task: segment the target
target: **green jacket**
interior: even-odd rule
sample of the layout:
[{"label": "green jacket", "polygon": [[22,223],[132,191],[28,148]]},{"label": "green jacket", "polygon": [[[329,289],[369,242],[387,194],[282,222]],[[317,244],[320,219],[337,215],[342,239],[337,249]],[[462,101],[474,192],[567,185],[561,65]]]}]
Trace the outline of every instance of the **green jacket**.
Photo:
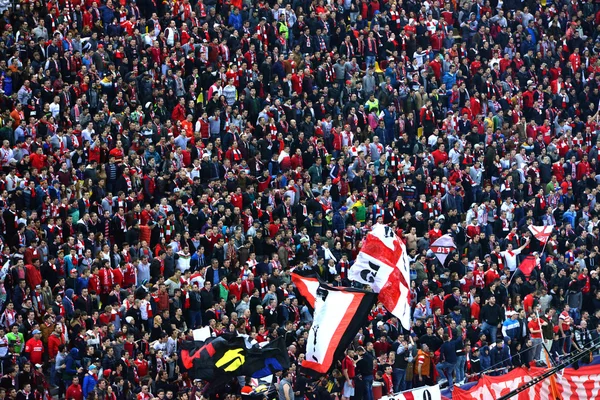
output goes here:
[{"label": "green jacket", "polygon": [[366,218],[366,208],[362,203],[358,202],[352,207],[356,210],[355,213],[356,221],[363,222],[365,222]]}]

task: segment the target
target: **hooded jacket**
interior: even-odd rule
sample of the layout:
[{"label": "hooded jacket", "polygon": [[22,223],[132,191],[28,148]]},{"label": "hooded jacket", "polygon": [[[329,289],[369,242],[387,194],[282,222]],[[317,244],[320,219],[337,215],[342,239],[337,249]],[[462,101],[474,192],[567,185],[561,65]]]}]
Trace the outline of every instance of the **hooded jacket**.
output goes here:
[{"label": "hooded jacket", "polygon": [[74,290],[72,289],[67,289],[65,292],[65,296],[62,300],[63,308],[64,306],[66,316],[69,320],[73,317],[74,313],[74,309],[73,298]]}]

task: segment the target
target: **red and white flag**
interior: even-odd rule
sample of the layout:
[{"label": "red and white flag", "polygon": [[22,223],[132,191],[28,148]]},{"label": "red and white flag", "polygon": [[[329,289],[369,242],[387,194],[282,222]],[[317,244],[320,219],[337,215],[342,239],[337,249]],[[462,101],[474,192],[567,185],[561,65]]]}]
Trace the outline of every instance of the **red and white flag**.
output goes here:
[{"label": "red and white flag", "polygon": [[555,225],[539,226],[529,225],[529,229],[536,239],[542,243],[543,244],[545,244],[548,240],[551,235]]},{"label": "red and white flag", "polygon": [[523,259],[518,268],[526,277],[529,277],[533,271],[536,267],[538,263],[537,258],[532,255],[528,255]]},{"label": "red and white flag", "polygon": [[381,224],[376,224],[366,238],[355,262],[349,270],[349,279],[365,284],[370,285],[374,292],[379,293],[379,299],[388,310],[399,319],[405,329],[410,329],[410,284],[409,261],[404,243],[397,237],[392,228]]},{"label": "red and white flag", "polygon": [[430,249],[435,255],[443,266],[448,255],[456,249],[454,241],[451,235],[447,234],[437,239],[435,242],[431,244]]}]

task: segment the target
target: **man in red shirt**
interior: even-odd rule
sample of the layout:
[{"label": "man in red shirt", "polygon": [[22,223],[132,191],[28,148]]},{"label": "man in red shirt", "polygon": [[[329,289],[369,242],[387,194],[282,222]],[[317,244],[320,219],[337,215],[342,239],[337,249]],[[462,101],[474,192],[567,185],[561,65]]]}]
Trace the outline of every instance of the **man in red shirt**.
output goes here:
[{"label": "man in red shirt", "polygon": [[55,358],[58,353],[60,344],[64,345],[64,342],[62,334],[62,325],[56,324],[54,330],[50,336],[49,336],[47,341],[48,345],[48,356],[50,362],[54,362]]},{"label": "man in red shirt", "polygon": [[386,388],[385,394],[390,395],[394,394],[393,385],[392,372],[392,368],[391,366],[387,366],[384,373],[383,378]]},{"label": "man in red shirt", "polygon": [[480,295],[476,294],[470,308],[471,310],[471,317],[478,320],[481,308],[480,301]]},{"label": "man in red shirt", "polygon": [[528,314],[533,312],[533,305],[535,300],[538,295],[537,291],[534,292],[527,295],[526,295],[523,301],[523,305],[524,309]]},{"label": "man in red shirt", "polygon": [[70,400],[74,399],[75,400],[83,400],[83,394],[81,386],[79,383],[79,378],[76,374],[73,378],[72,383],[67,389],[66,394],[66,398]]},{"label": "man in red shirt", "polygon": [[354,395],[355,391],[354,382],[353,380],[355,376],[355,363],[354,358],[355,354],[353,349],[348,349],[346,356],[342,361],[342,373],[345,379],[344,387],[342,393],[342,400],[348,400]]},{"label": "man in red shirt", "polygon": [[560,351],[564,351],[564,354],[569,354],[571,347],[571,325],[573,324],[573,320],[570,314],[570,307],[567,303],[564,308],[559,317],[559,347]]},{"label": "man in red shirt", "polygon": [[149,371],[149,366],[148,361],[145,360],[143,352],[139,352],[135,361],[134,362],[137,367],[138,375],[141,378],[145,377],[148,375]]},{"label": "man in red shirt", "polygon": [[446,151],[445,150],[445,146],[444,144],[440,144],[439,148],[431,153],[431,154],[434,159],[434,165],[437,166],[441,163],[445,164],[448,160],[448,155]]},{"label": "man in red shirt", "polygon": [[25,347],[25,352],[29,357],[30,362],[33,364],[43,364],[44,346],[41,340],[41,332],[38,328],[32,331],[33,337],[26,342]]},{"label": "man in red shirt", "polygon": [[530,337],[532,341],[533,345],[533,352],[534,356],[533,360],[535,361],[540,360],[541,353],[542,347],[542,326],[546,326],[548,323],[538,318],[537,313],[534,313],[531,315],[531,319],[528,324],[528,328],[530,332]]}]

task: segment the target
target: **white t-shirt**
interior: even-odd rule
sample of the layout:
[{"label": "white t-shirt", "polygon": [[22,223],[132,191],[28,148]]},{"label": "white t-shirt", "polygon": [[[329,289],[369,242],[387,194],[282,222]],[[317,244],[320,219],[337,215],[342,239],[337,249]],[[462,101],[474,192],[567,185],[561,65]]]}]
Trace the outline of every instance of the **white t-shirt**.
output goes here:
[{"label": "white t-shirt", "polygon": [[520,248],[515,250],[509,251],[504,251],[500,252],[500,255],[504,258],[505,262],[505,264],[509,269],[512,272],[516,270],[517,266],[517,255],[521,253],[521,252]]}]

